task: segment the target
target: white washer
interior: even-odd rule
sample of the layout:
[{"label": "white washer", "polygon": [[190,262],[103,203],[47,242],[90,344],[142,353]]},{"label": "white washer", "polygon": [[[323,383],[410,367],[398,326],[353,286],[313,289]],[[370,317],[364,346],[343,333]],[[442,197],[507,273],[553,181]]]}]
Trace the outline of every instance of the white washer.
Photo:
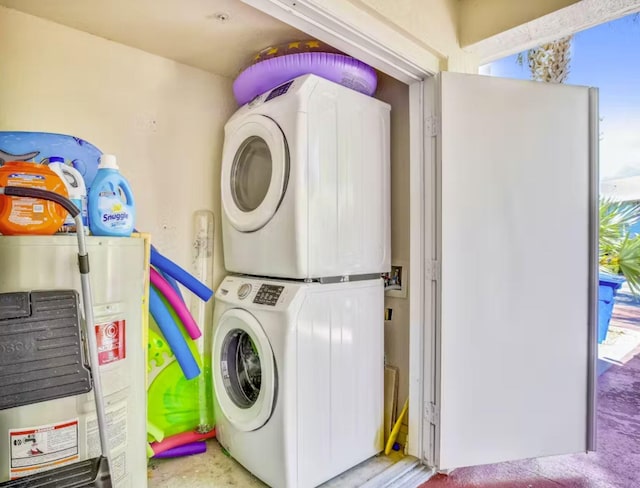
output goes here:
[{"label": "white washer", "polygon": [[239,463],[270,486],[280,488],[304,488],[317,486],[383,450],[383,285],[380,279],[331,284],[306,283],[230,276],[223,281],[216,294],[212,356],[215,417],[218,441]]},{"label": "white washer", "polygon": [[225,266],[228,271],[252,275],[297,279],[360,275],[387,272],[390,265],[390,106],[385,103],[314,75],[304,75],[260,96],[238,110],[226,124],[221,177],[222,221]]}]

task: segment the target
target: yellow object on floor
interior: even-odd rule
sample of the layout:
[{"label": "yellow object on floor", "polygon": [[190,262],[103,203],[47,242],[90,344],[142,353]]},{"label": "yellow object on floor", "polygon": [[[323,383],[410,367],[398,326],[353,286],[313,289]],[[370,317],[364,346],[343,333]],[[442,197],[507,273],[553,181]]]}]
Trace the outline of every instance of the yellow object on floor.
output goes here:
[{"label": "yellow object on floor", "polygon": [[395,442],[401,427],[404,418],[407,412],[408,408],[408,397],[404,405],[402,410],[392,430],[386,445],[385,450],[385,455],[389,455]]}]

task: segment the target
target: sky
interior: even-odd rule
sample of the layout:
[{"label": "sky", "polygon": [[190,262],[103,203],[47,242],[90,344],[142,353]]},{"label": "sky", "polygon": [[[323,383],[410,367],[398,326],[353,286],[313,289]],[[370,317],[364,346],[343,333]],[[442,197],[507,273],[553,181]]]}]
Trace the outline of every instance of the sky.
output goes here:
[{"label": "sky", "polygon": [[[566,84],[599,87],[601,141],[600,142],[600,178],[604,180],[640,175],[640,15],[631,15],[578,33],[572,38],[570,71]],[[529,69],[526,63],[526,54],[524,66],[519,66],[515,55],[494,62],[481,68],[481,73],[496,76],[523,79],[530,79]]]}]

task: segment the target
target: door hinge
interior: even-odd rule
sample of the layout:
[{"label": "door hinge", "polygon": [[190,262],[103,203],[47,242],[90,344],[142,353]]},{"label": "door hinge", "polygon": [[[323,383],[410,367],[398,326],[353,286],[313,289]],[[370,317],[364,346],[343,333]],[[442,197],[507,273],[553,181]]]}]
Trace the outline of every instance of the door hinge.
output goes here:
[{"label": "door hinge", "polygon": [[431,137],[435,137],[439,135],[439,120],[437,116],[430,116],[425,118],[425,129],[426,135]]},{"label": "door hinge", "polygon": [[429,402],[425,404],[424,415],[426,421],[433,425],[439,425],[439,411],[434,403]]},{"label": "door hinge", "polygon": [[433,281],[440,281],[441,277],[441,270],[440,261],[434,260],[427,263],[427,276]]}]

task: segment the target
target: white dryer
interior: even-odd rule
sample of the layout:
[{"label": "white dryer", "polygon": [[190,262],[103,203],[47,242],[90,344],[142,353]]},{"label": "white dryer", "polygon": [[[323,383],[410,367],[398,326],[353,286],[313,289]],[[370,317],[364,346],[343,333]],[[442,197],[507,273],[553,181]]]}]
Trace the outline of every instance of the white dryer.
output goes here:
[{"label": "white dryer", "polygon": [[226,124],[221,177],[222,221],[225,266],[228,271],[252,275],[298,279],[361,275],[385,272],[390,269],[390,106],[385,103],[314,75],[306,75],[288,82],[261,96],[239,109]]},{"label": "white dryer", "polygon": [[212,355],[212,368],[217,439],[230,455],[256,476],[273,488],[306,488],[316,486],[380,452],[383,447],[383,286],[381,279],[330,284],[269,280],[232,276],[225,279],[216,293]]}]

